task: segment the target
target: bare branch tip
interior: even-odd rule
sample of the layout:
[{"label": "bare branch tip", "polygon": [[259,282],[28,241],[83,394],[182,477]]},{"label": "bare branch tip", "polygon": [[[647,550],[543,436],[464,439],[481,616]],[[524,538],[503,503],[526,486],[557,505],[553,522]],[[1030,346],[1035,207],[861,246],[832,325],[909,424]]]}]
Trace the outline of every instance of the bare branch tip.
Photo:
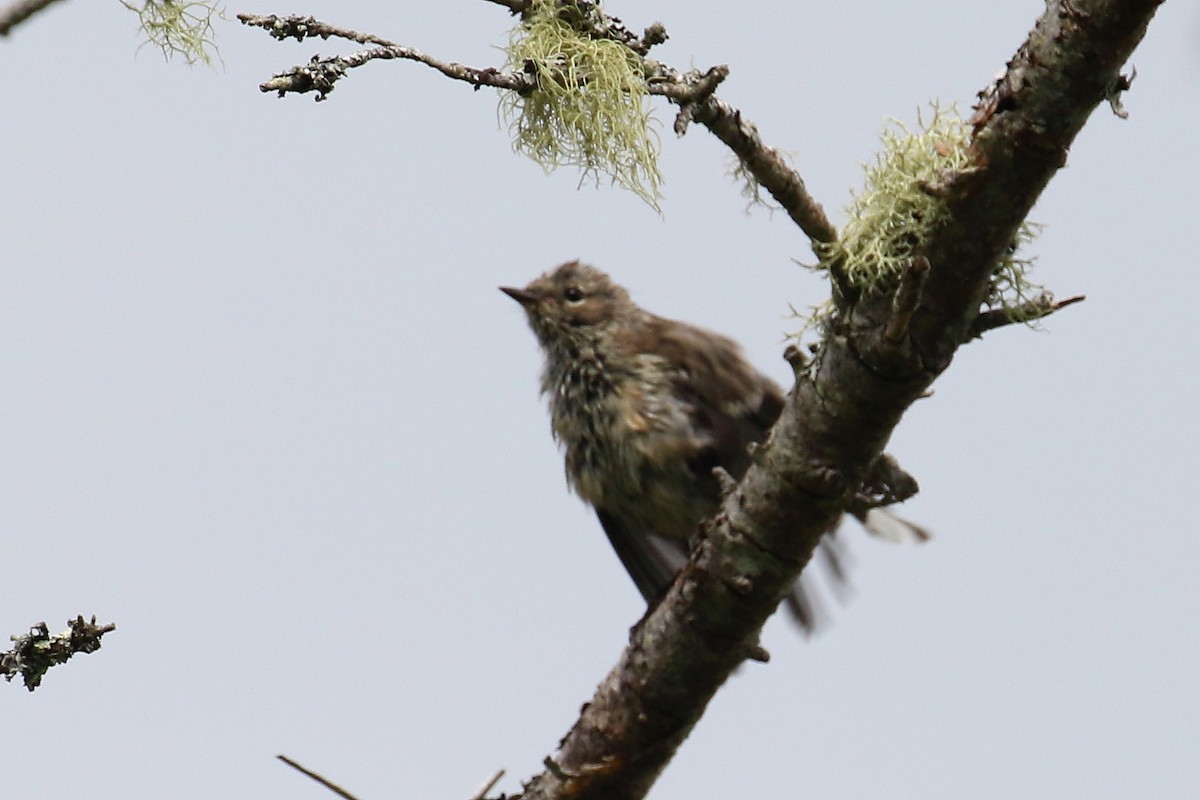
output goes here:
[{"label": "bare branch tip", "polygon": [[354,795],[320,775],[304,767],[292,759],[279,753],[276,758],[301,773],[343,798],[343,800],[358,800]]},{"label": "bare branch tip", "polygon": [[746,659],[760,663],[769,663],[771,657],[769,651],[760,644],[756,644],[749,648]]},{"label": "bare branch tip", "polygon": [[1048,291],[1037,298],[1017,306],[992,309],[982,312],[977,316],[964,341],[969,341],[979,338],[988,331],[1016,323],[1028,323],[1045,318],[1064,308],[1082,302],[1086,299],[1086,295],[1078,295],[1056,301]]},{"label": "bare branch tip", "polygon": [[502,768],[494,772],[468,800],[485,800],[487,793],[489,793],[507,772]]}]

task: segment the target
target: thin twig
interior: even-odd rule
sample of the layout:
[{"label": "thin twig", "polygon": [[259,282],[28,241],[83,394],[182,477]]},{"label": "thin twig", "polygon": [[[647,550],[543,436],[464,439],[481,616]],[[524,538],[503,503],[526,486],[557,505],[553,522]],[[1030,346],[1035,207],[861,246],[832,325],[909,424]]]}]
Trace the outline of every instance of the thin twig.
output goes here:
[{"label": "thin twig", "polygon": [[735,153],[749,172],[771,195],[815,244],[828,244],[837,240],[837,231],[826,215],[822,206],[809,194],[802,178],[779,151],[764,144],[754,123],[743,117],[741,112],[712,95],[699,106],[693,118],[706,127]]},{"label": "thin twig", "polygon": [[88,622],[79,614],[74,620],[68,620],[68,630],[52,636],[44,621],[32,626],[28,633],[9,637],[14,643],[12,650],[0,652],[0,674],[9,682],[19,673],[28,691],[33,691],[39,686],[46,672],[52,667],[64,663],[78,653],[92,653],[101,648],[101,637],[117,628],[114,624],[99,625],[94,615]]},{"label": "thin twig", "polygon": [[487,86],[521,92],[534,88],[534,78],[524,73],[503,71],[492,68],[472,68],[456,62],[442,61],[414,48],[396,44],[380,37],[330,25],[312,17],[239,14],[238,19],[245,25],[263,28],[274,38],[281,40],[292,38],[302,41],[307,38],[342,38],[362,44],[373,44],[377,47],[348,55],[322,58],[315,56],[308,64],[297,66],[276,75],[258,87],[264,92],[277,92],[280,97],[288,93],[318,92],[317,101],[323,100],[347,71],[377,59],[404,59],[420,62],[453,79],[469,83],[476,87]]},{"label": "thin twig", "polygon": [[[647,93],[664,97],[681,108],[674,125],[681,134],[692,120],[704,125],[736,154],[748,173],[784,209],[816,245],[835,241],[838,234],[819,203],[810,195],[800,175],[779,151],[764,144],[755,126],[737,110],[717,98],[713,92],[728,74],[728,67],[716,66],[703,73],[695,69],[684,74],[666,65],[646,59]],[[278,39],[340,38],[377,47],[347,56],[321,58],[315,57],[306,65],[296,66],[260,85],[262,92],[292,93],[317,92],[316,100],[323,100],[347,71],[376,59],[406,59],[423,63],[451,79],[523,93],[536,88],[536,78],[531,74],[465,66],[459,63],[442,61],[411,47],[402,46],[376,36],[333,26],[312,17],[238,14],[238,19],[246,25],[262,28]],[[660,24],[651,25],[639,39],[618,20],[605,16],[602,22],[591,26],[589,36],[617,40],[643,55],[653,45],[666,40],[666,32]],[[514,9],[516,4],[500,3]]]},{"label": "thin twig", "polygon": [[647,86],[648,93],[665,97],[682,108],[675,124],[676,132],[682,134],[690,121],[694,120],[705,126],[734,152],[753,179],[771,195],[814,243],[830,243],[836,240],[837,232],[819,203],[809,194],[802,178],[779,151],[764,144],[756,126],[736,109],[717,98],[713,92],[728,75],[728,67],[722,66],[714,67],[704,73],[695,70],[683,74],[666,65],[647,61],[652,73]]},{"label": "thin twig", "polygon": [[469,800],[485,800],[487,794],[500,780],[505,774],[505,769],[499,769],[489,778]]},{"label": "thin twig", "polygon": [[346,800],[358,800],[355,796],[339,786],[331,782],[320,775],[309,770],[283,754],[275,756],[280,760],[322,785]]},{"label": "thin twig", "polygon": [[455,62],[444,62],[413,48],[398,46],[373,48],[346,56],[323,58],[316,56],[306,65],[294,67],[285,72],[277,74],[259,86],[262,92],[277,92],[280,97],[288,93],[318,92],[317,101],[324,100],[333,89],[336,82],[348,71],[376,59],[402,59],[418,61],[453,79],[469,83],[476,87],[488,86],[515,91],[528,91],[534,87],[534,78],[523,73],[504,72],[493,68],[478,69]]},{"label": "thin twig", "polygon": [[980,313],[970,328],[966,341],[981,337],[987,331],[1013,324],[1028,322],[1046,317],[1068,306],[1081,302],[1087,298],[1083,295],[1074,296],[1057,302],[1050,293],[1046,292],[1036,299],[1014,307],[993,309]]},{"label": "thin twig", "polygon": [[292,38],[302,41],[306,38],[318,37],[323,39],[340,38],[363,44],[373,44],[385,47],[395,47],[397,44],[372,34],[366,34],[324,23],[311,16],[290,15],[285,17],[274,15],[257,15],[240,13],[236,16],[243,24],[264,29],[274,38],[281,41]]}]

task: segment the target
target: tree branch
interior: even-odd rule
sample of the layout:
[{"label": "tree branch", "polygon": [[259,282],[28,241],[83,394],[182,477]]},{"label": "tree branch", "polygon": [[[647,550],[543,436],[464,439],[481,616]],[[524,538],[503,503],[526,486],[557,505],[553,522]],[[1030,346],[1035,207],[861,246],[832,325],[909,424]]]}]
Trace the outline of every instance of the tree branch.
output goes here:
[{"label": "tree branch", "polygon": [[31,628],[28,634],[10,636],[15,645],[10,651],[0,652],[0,672],[8,682],[20,673],[27,689],[32,692],[39,686],[46,672],[52,667],[64,663],[78,653],[90,653],[100,649],[102,636],[116,629],[115,624],[98,625],[94,615],[88,623],[81,615],[68,622],[68,630],[51,636],[45,622],[41,622]]},{"label": "tree branch", "polygon": [[[808,194],[804,181],[779,151],[764,144],[755,125],[737,110],[716,97],[714,91],[730,72],[727,66],[716,66],[703,73],[696,70],[683,73],[659,62],[645,58],[647,93],[664,97],[680,107],[674,128],[681,136],[693,119],[706,127],[736,154],[748,174],[771,195],[816,245],[835,241],[837,233],[820,204]],[[313,17],[239,14],[238,19],[245,25],[263,28],[275,39],[340,38],[377,47],[347,56],[313,57],[309,64],[296,66],[259,85],[261,91],[279,94],[317,92],[317,101],[324,100],[347,71],[376,59],[404,59],[422,62],[454,80],[525,93],[537,87],[533,73],[470,67],[437,59],[411,47],[321,22]],[[589,34],[618,41],[643,56],[652,46],[668,38],[662,24],[651,25],[640,38],[630,32],[619,20],[605,16],[604,23],[590,27]]]},{"label": "tree branch", "polygon": [[930,272],[904,342],[898,346],[883,336],[893,309],[890,296],[861,302],[852,319],[840,317],[789,395],[783,415],[737,489],[728,495],[692,558],[663,601],[632,631],[630,644],[560,745],[551,767],[528,783],[524,798],[642,798],[702,713],[713,694],[757,639],[759,631],[877,457],[905,409],[928,388],[973,324],[996,262],[1035,199],[1062,162],[1068,147],[1143,35],[1158,0],[1053,0],[997,84],[982,96],[974,140],[974,169],[957,177],[949,204],[952,218],[928,249]]},{"label": "tree branch", "polygon": [[262,28],[280,42],[292,37],[301,42],[306,38],[317,37],[326,40],[330,38],[342,38],[362,44],[374,44],[386,47],[397,47],[397,44],[372,34],[366,34],[324,23],[311,16],[290,15],[286,17],[279,17],[275,15],[258,15],[239,13],[236,18],[247,26]]},{"label": "tree branch", "polygon": [[755,125],[737,110],[715,96],[713,92],[728,74],[728,66],[715,67],[703,74],[696,71],[682,74],[663,64],[651,62],[648,66],[651,73],[648,89],[649,93],[664,96],[681,108],[673,129],[681,136],[692,119],[705,126],[736,155],[746,170],[779,204],[814,243],[829,243],[836,240],[837,232],[826,216],[823,207],[809,194],[802,178],[778,150],[765,145]]},{"label": "tree branch", "polygon": [[12,29],[59,0],[19,0],[0,10],[0,36],[7,36],[11,34]]},{"label": "tree branch", "polygon": [[966,342],[981,337],[985,332],[1012,324],[1027,323],[1044,318],[1063,308],[1083,301],[1087,298],[1083,295],[1074,296],[1057,302],[1051,293],[1045,292],[1036,299],[1011,308],[1001,308],[989,310],[979,314],[972,325]]},{"label": "tree branch", "polygon": [[345,800],[358,800],[354,795],[321,775],[306,768],[292,759],[284,755],[280,754],[275,757],[284,763],[328,789],[332,792]]},{"label": "tree branch", "polygon": [[[967,165],[936,186],[945,220],[925,239],[911,269],[892,291],[849,293],[826,320],[826,336],[809,360],[792,353],[798,377],[778,422],[739,485],[729,490],[717,515],[705,525],[691,559],[665,597],[632,630],[629,644],[542,772],[526,784],[524,798],[642,798],[734,668],[756,649],[760,629],[790,589],[822,538],[870,484],[884,446],[907,407],[924,394],[972,332],[997,318],[979,313],[998,264],[1037,197],[1064,160],[1070,144],[1094,108],[1126,87],[1118,72],[1142,37],[1160,0],[1049,0],[1044,13],[999,80],[979,95]],[[646,60],[647,89],[681,106],[677,124],[702,123],[726,144],[817,245],[836,241],[836,232],[799,177],[777,151],[764,145],[754,125],[712,93],[724,76],[722,68],[684,74]],[[499,71],[462,69],[454,78],[481,85],[497,85]],[[360,58],[408,57],[429,64],[433,59],[397,54]],[[516,13],[519,4],[500,2]]]},{"label": "tree branch", "polygon": [[262,28],[279,41],[294,38],[300,41],[310,37],[326,39],[333,37],[378,46],[349,55],[321,58],[315,55],[308,64],[294,67],[273,77],[259,86],[262,92],[276,92],[281,97],[288,93],[302,93],[317,91],[317,101],[324,100],[347,71],[377,59],[404,59],[420,62],[453,79],[469,83],[478,88],[488,86],[515,91],[528,91],[535,86],[533,78],[525,73],[504,72],[493,68],[473,68],[458,63],[439,60],[414,48],[396,44],[372,34],[365,34],[324,23],[312,17],[238,14],[238,19],[245,25]]}]

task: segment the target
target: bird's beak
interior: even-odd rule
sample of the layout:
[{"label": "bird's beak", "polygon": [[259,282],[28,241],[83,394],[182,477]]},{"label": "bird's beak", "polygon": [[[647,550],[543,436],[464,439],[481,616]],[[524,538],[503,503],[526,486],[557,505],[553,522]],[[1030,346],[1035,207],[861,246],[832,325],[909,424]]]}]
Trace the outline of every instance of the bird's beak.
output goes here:
[{"label": "bird's beak", "polygon": [[523,306],[527,307],[533,304],[538,299],[536,295],[524,289],[503,286],[498,289],[515,300]]}]

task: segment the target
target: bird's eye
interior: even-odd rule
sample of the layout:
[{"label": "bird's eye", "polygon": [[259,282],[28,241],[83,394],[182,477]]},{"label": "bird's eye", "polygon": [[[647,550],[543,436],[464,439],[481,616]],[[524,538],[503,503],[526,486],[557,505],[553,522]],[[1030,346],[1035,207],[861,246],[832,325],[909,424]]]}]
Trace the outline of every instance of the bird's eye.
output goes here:
[{"label": "bird's eye", "polygon": [[563,296],[566,301],[570,303],[577,303],[583,300],[584,294],[580,288],[572,286],[565,289],[563,293]]}]

